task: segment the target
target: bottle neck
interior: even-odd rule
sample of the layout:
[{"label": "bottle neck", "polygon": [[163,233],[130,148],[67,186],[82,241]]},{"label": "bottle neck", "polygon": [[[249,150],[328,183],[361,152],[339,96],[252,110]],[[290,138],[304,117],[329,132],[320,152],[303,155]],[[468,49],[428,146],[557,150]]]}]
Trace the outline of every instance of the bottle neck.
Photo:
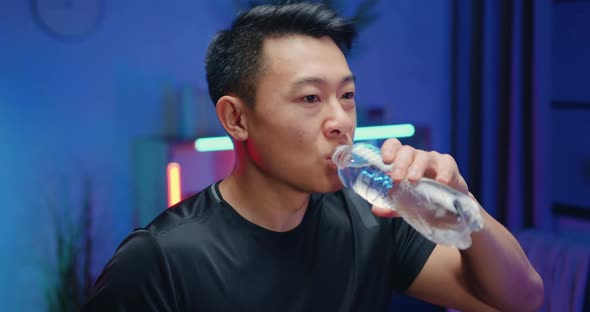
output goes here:
[{"label": "bottle neck", "polygon": [[336,164],[338,168],[344,168],[349,166],[351,162],[352,158],[352,147],[348,145],[339,145],[335,150],[332,155],[332,161]]}]

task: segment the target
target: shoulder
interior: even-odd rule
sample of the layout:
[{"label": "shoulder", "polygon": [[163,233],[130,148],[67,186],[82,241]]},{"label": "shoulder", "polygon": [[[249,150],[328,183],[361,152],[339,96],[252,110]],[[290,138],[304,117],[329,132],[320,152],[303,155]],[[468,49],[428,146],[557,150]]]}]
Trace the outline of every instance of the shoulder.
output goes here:
[{"label": "shoulder", "polygon": [[218,204],[210,190],[211,186],[165,210],[149,223],[144,229],[150,232],[155,236],[158,237],[172,231],[184,228],[187,226],[196,225],[207,222],[215,211]]},{"label": "shoulder", "polygon": [[[169,267],[161,249],[152,233],[144,229],[139,229],[134,231],[122,242],[113,256],[106,265],[97,280],[91,295],[82,311],[118,311],[141,310],[145,311],[160,310],[174,310],[175,302],[174,284],[171,279]],[[157,300],[149,300],[149,298],[157,298]]]},{"label": "shoulder", "polygon": [[[87,311],[118,310],[112,307],[121,307],[120,311],[127,310],[174,310],[161,307],[173,307],[176,303],[176,287],[174,261],[188,245],[191,238],[202,237],[204,235],[193,234],[203,230],[215,210],[217,202],[212,197],[211,193],[207,189],[195,195],[164,211],[145,227],[134,230],[121,242],[111,259],[107,263],[96,282],[93,292],[86,307]],[[192,246],[192,250],[199,249]]]},{"label": "shoulder", "polygon": [[[189,249],[195,251],[200,246],[199,242],[212,235],[207,234],[211,227],[210,223],[219,207],[209,190],[206,189],[182,201],[176,205],[165,210],[146,226],[132,231],[119,245],[107,267],[111,266],[119,270],[129,272],[128,276],[137,271],[139,276],[143,272],[149,272],[151,268],[158,268],[157,271],[170,271],[169,262],[170,257],[176,255],[181,251]],[[142,265],[135,264],[140,262]]]},{"label": "shoulder", "polygon": [[188,237],[201,237],[193,233],[201,231],[213,214],[217,203],[207,188],[199,193],[184,200],[174,206],[167,209],[161,213],[145,227],[136,229],[129,234],[119,245],[112,258],[106,266],[104,271],[120,271],[122,274],[108,274],[114,277],[119,276],[143,276],[142,272],[165,272],[169,270],[167,260],[170,249]]}]

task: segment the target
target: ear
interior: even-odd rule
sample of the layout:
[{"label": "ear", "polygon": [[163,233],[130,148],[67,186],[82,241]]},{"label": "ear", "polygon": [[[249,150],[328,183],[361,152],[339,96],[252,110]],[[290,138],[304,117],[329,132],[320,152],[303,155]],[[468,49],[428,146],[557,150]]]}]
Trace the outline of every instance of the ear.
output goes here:
[{"label": "ear", "polygon": [[216,113],[222,125],[228,134],[235,140],[240,141],[244,141],[248,138],[248,134],[246,122],[246,112],[249,108],[240,98],[230,95],[224,95],[216,102]]}]

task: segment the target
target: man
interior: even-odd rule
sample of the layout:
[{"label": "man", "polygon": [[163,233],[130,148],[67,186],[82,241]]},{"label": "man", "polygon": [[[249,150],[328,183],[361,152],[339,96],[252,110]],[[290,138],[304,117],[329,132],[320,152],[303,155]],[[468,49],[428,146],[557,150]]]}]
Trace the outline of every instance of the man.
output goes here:
[{"label": "man", "polygon": [[[99,278],[85,311],[386,311],[394,290],[437,304],[467,311],[534,311],[542,302],[542,282],[513,236],[483,210],[485,229],[472,235],[473,246],[465,251],[433,244],[415,231],[388,209],[373,207],[342,186],[330,157],[337,145],[352,143],[356,120],[354,79],[343,53],[350,46],[355,33],[352,25],[321,5],[312,4],[257,7],[239,16],[230,29],[220,33],[210,45],[206,64],[210,95],[216,105],[217,116],[234,143],[236,156],[234,169],[228,177],[164,212],[145,228],[134,231],[121,245]],[[383,161],[395,164],[392,179],[415,181],[426,175],[468,194],[468,188],[452,157],[434,152],[420,151],[391,138],[382,145]]]}]

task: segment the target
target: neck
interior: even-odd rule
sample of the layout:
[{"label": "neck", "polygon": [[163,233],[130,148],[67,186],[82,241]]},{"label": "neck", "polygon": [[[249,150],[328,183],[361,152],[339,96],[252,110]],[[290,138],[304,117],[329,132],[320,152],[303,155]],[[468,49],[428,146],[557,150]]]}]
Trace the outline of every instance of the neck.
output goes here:
[{"label": "neck", "polygon": [[309,202],[310,194],[297,190],[292,187],[265,174],[250,161],[237,162],[231,174],[219,184],[220,191],[225,201],[229,203],[240,215],[249,221],[262,227],[277,232],[285,232],[293,229],[300,224],[304,216]]}]

